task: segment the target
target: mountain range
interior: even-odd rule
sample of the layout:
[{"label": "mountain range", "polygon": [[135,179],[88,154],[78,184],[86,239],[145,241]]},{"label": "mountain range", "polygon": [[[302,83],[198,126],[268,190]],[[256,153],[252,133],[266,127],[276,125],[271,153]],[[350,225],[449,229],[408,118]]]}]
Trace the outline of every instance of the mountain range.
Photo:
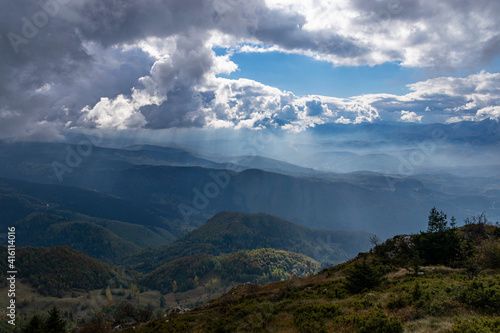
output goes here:
[{"label": "mountain range", "polygon": [[[83,146],[51,143],[3,143],[0,147],[0,177],[31,182],[31,195],[39,185],[38,194],[54,204],[68,205],[63,187],[84,197],[93,191],[102,197],[85,208],[88,199],[71,201],[72,208],[77,206],[80,213],[105,219],[158,227],[166,230],[176,238],[195,228],[220,211],[235,211],[251,213],[268,213],[311,228],[328,229],[364,230],[387,238],[394,233],[406,233],[419,231],[430,207],[436,206],[448,211],[453,211],[459,221],[480,212],[485,212],[494,220],[500,215],[495,203],[499,201],[500,180],[496,177],[478,180],[488,182],[487,188],[478,189],[476,177],[461,177],[443,173],[416,174],[412,176],[391,175],[365,172],[356,172],[343,174],[315,171],[255,156],[238,157],[225,163],[208,161],[179,148],[136,146],[121,148],[92,147],[87,154],[73,155],[83,151]],[[53,190],[64,197],[46,197]],[[49,191],[41,190],[41,184],[52,185]],[[257,166],[271,171],[248,168]]]}]

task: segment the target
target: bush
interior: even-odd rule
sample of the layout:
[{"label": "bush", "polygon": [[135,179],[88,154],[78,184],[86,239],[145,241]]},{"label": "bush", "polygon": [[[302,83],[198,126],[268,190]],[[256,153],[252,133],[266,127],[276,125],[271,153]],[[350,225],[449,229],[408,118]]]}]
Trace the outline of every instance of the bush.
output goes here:
[{"label": "bush", "polygon": [[465,303],[472,307],[484,310],[490,312],[492,312],[500,310],[500,289],[497,283],[494,281],[485,286],[484,281],[472,281],[460,295],[460,300]]},{"label": "bush", "polygon": [[344,299],[348,297],[348,292],[346,289],[344,281],[340,280],[335,280],[337,281],[334,281],[326,288],[327,290],[326,294],[328,298],[337,299]]},{"label": "bush", "polygon": [[350,305],[352,306],[354,310],[358,311],[363,309],[367,309],[371,307],[374,307],[375,305],[372,301],[368,300],[362,300],[360,301],[355,301]]},{"label": "bush", "polygon": [[327,332],[324,320],[326,318],[333,318],[341,314],[340,310],[337,306],[333,305],[306,305],[298,308],[295,312],[294,317],[294,321],[295,325],[299,328],[300,332],[314,333],[318,333]]},{"label": "bush", "polygon": [[496,332],[500,332],[500,318],[495,318],[491,319],[485,318],[479,319],[475,318],[471,320],[465,320],[455,323],[452,328],[452,333],[479,333]]},{"label": "bush", "polygon": [[496,227],[495,228],[493,232],[493,235],[498,238],[500,238],[500,227],[498,226]]},{"label": "bush", "polygon": [[400,333],[404,331],[403,326],[401,322],[398,318],[394,317],[388,317],[384,312],[380,311],[376,311],[363,315],[356,315],[345,321],[353,324],[356,328],[355,332],[360,333]]},{"label": "bush", "polygon": [[411,304],[411,300],[409,296],[410,295],[400,295],[400,296],[396,298],[391,300],[387,303],[386,308],[392,310],[405,308]]},{"label": "bush", "polygon": [[452,265],[457,263],[460,261],[461,257],[460,258],[462,244],[460,235],[456,231],[455,229],[449,229],[444,231],[429,233],[431,232],[421,233],[413,237],[413,239],[415,250],[426,265]]},{"label": "bush", "polygon": [[361,263],[356,263],[352,269],[348,273],[346,280],[346,288],[353,294],[360,293],[364,291],[369,290],[380,285],[382,281],[381,276],[380,270],[376,270],[372,265],[367,263],[366,256]]},{"label": "bush", "polygon": [[427,231],[414,236],[413,239],[414,246],[413,250],[417,252],[424,264],[431,265],[457,265],[461,260],[462,240],[455,227],[454,217],[450,226],[448,226],[447,215],[442,212],[438,212],[436,208],[432,208],[428,220],[428,227]]},{"label": "bush", "polygon": [[486,269],[490,268],[491,269],[495,269],[500,267],[500,242],[496,239],[490,239],[482,242],[479,249],[478,260],[482,267]]}]

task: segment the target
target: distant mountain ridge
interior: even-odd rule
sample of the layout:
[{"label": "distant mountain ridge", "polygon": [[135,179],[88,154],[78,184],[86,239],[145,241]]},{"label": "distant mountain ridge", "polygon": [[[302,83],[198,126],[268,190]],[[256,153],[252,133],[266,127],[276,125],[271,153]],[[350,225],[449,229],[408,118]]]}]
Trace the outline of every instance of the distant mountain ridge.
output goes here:
[{"label": "distant mountain ridge", "polygon": [[71,221],[56,215],[37,213],[33,213],[24,219],[17,222],[15,225],[18,235],[18,244],[25,246],[48,247],[65,245],[108,263],[112,263],[121,258],[132,254],[142,249],[133,243],[118,236],[109,230],[94,223],[81,221]]},{"label": "distant mountain ridge", "polygon": [[174,260],[195,255],[206,254],[215,256],[245,250],[253,250],[263,248],[270,248],[303,254],[323,263],[333,264],[345,261],[355,256],[358,252],[365,251],[370,247],[370,238],[373,234],[357,231],[313,230],[268,214],[259,213],[254,214],[231,212],[221,212],[214,216],[197,229],[170,244],[160,248],[148,250],[126,259],[126,264],[129,268],[145,272],[149,272],[158,267]]},{"label": "distant mountain ridge", "polygon": [[[56,143],[20,143],[12,145],[0,143],[0,177],[22,179],[33,182],[54,184],[95,190],[103,196],[102,204],[114,197],[121,208],[112,210],[104,207],[99,212],[100,218],[165,228],[176,237],[200,225],[213,215],[223,210],[253,213],[262,212],[281,217],[308,227],[323,229],[365,230],[387,238],[394,233],[416,232],[422,227],[421,221],[425,220],[429,207],[438,206],[445,210],[455,212],[455,217],[460,221],[471,215],[484,211],[495,219],[500,218],[500,210],[495,205],[500,199],[496,191],[500,189],[500,182],[495,179],[488,187],[489,191],[468,193],[465,187],[458,192],[450,193],[440,177],[426,177],[426,183],[419,182],[419,176],[409,177],[395,175],[350,173],[345,175],[302,171],[287,163],[256,157],[243,158],[240,162],[251,167],[273,167],[274,171],[241,168],[236,164],[230,164],[178,165],[167,165],[172,156],[187,156],[181,149],[175,148],[147,146],[133,147],[126,149],[93,147],[90,153],[72,162],[70,152],[77,153],[81,146]],[[227,173],[229,181],[223,188],[214,181],[213,174]],[[84,199],[72,203],[80,206],[86,203]],[[97,214],[94,209],[91,213],[87,206],[85,215]],[[59,174],[53,168],[55,162],[60,167]],[[281,171],[285,166],[296,171]],[[43,197],[42,193],[33,197]]]},{"label": "distant mountain ridge", "polygon": [[[110,266],[98,260],[66,246],[50,247],[51,248],[33,247],[24,247],[16,249],[16,267],[20,277],[26,280],[43,295],[60,296],[73,290],[90,290],[104,288],[109,285],[122,286],[127,286],[129,280],[126,276]],[[4,275],[8,271],[6,261],[0,264],[1,271],[0,276]],[[0,255],[7,258],[7,247],[0,245]]]}]

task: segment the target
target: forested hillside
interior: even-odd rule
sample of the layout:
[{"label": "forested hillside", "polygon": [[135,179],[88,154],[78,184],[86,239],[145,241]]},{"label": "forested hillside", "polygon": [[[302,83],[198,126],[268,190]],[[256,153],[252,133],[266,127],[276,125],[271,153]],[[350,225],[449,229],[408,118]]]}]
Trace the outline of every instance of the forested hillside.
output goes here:
[{"label": "forested hillside", "polygon": [[123,332],[233,332],[237,331],[274,332],[440,332],[466,333],[475,332],[500,332],[500,322],[498,315],[500,308],[500,226],[489,223],[483,214],[467,220],[464,226],[457,228],[453,217],[450,221],[444,213],[434,209],[430,212],[427,230],[418,234],[396,236],[375,247],[369,252],[360,254],[353,260],[324,270],[313,276],[288,280],[264,285],[242,285],[206,305],[181,314],[173,313],[164,318],[133,328],[125,328]]},{"label": "forested hillside", "polygon": [[244,250],[218,256],[199,254],[174,260],[156,269],[142,278],[140,283],[148,287],[166,293],[179,291],[181,292],[193,289],[199,286],[208,285],[213,278],[218,278],[226,285],[249,282],[262,284],[312,274],[320,267],[320,263],[304,255],[291,252],[271,249],[260,249],[256,250]]},{"label": "forested hillside", "polygon": [[371,233],[356,231],[316,230],[307,228],[267,214],[250,214],[231,212],[221,212],[210,219],[198,229],[168,245],[157,249],[148,250],[126,259],[125,263],[130,268],[143,272],[148,272],[163,264],[179,258],[202,254],[217,256],[221,254],[234,252],[242,250],[251,250],[263,248],[270,248],[301,253],[327,265],[342,262],[351,258],[361,251],[366,251],[370,246]]},{"label": "forested hillside", "polygon": [[[37,248],[29,247],[16,249],[16,258],[15,265],[18,272],[17,276],[23,281],[30,283],[41,295],[62,296],[66,293],[77,290],[82,290],[87,291],[95,289],[104,288],[109,285],[129,285],[129,280],[123,272],[86,255],[67,246],[58,246],[60,247],[42,248]],[[7,271],[6,261],[1,261],[0,265],[2,277],[2,284],[6,284],[5,275]],[[0,253],[5,259],[7,256],[7,248],[3,246],[0,249]]]}]

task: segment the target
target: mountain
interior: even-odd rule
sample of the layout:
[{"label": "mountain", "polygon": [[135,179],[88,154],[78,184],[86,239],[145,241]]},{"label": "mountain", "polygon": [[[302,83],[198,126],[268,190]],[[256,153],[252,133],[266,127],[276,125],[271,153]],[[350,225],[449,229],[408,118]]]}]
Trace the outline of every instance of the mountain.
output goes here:
[{"label": "mountain", "polygon": [[367,250],[370,245],[370,233],[358,231],[313,230],[267,214],[251,214],[231,212],[222,212],[215,215],[199,228],[168,245],[160,248],[148,250],[126,259],[126,263],[130,268],[145,272],[149,272],[162,265],[177,259],[197,255],[208,255],[217,256],[242,250],[251,250],[265,248],[289,251],[303,254],[323,263],[336,263],[348,260],[361,251]]},{"label": "mountain", "polygon": [[138,252],[141,248],[129,241],[123,239],[107,229],[94,223],[78,221],[71,221],[67,219],[56,215],[39,213],[33,213],[14,224],[19,235],[17,241],[19,245],[26,246],[47,247],[65,245],[98,259],[111,263],[124,257],[132,254]]},{"label": "mountain", "polygon": [[[72,211],[77,209],[86,215],[136,224],[143,224],[165,229],[176,237],[180,237],[194,227],[200,226],[209,218],[220,211],[261,212],[277,216],[311,228],[328,229],[365,230],[387,238],[395,233],[417,232],[422,226],[421,221],[425,220],[429,207],[436,206],[443,210],[454,211],[459,221],[483,211],[496,220],[500,217],[500,210],[494,204],[500,200],[497,191],[500,185],[496,179],[488,187],[488,192],[481,193],[464,191],[453,193],[446,190],[446,183],[439,177],[425,179],[425,183],[419,180],[418,175],[410,176],[358,173],[343,175],[324,173],[290,175],[254,169],[235,171],[192,166],[138,165],[126,161],[117,155],[136,154],[136,150],[102,148],[95,147],[87,154],[75,156],[83,147],[60,144],[0,144],[0,156],[6,157],[0,161],[0,176],[67,186],[67,192],[62,199],[72,203]],[[75,187],[88,190],[80,193],[82,200],[70,201],[70,193]],[[85,198],[92,191],[99,193],[104,200],[90,202]],[[139,147],[162,155],[166,147],[149,147]],[[43,191],[33,197],[41,197],[47,194]]]},{"label": "mountain", "polygon": [[251,169],[258,169],[267,171],[272,172],[288,174],[295,175],[310,175],[315,173],[315,169],[301,167],[293,164],[265,157],[256,155],[252,156],[240,156],[229,160],[240,168],[236,170]]},{"label": "mountain", "polygon": [[109,263],[113,263],[142,249],[158,247],[168,244],[177,238],[173,233],[179,236],[191,230],[184,222],[167,219],[157,208],[147,204],[139,204],[97,191],[58,185],[39,184],[9,179],[0,179],[0,209],[2,213],[0,224],[3,228],[14,225],[19,231],[17,242],[18,246],[48,246],[67,245],[84,253]]},{"label": "mountain", "polygon": [[[35,247],[16,248],[16,258],[15,265],[18,272],[18,276],[27,281],[43,295],[60,296],[73,290],[90,290],[104,288],[109,285],[115,286],[128,285],[129,281],[127,277],[110,266],[99,261],[69,247],[65,246],[59,246],[48,248],[33,248]],[[2,281],[5,281],[5,272],[8,272],[6,261],[0,262]],[[0,255],[7,259],[7,247],[0,245]]]},{"label": "mountain", "polygon": [[[101,224],[106,227],[115,226],[114,229],[136,226],[146,226],[150,233],[156,233],[161,240],[155,240],[154,243],[160,242],[162,246],[191,229],[183,222],[178,220],[170,219],[153,205],[142,203],[138,203],[94,190],[90,190],[60,185],[40,184],[10,179],[0,179],[0,206],[4,215],[0,221],[0,225],[5,226],[10,225],[32,213],[37,212],[49,213],[65,217],[72,220],[81,220]],[[116,228],[116,223],[123,223],[120,228]]]},{"label": "mountain", "polygon": [[[143,203],[138,203],[99,191],[61,185],[41,184],[9,179],[0,179],[0,194],[5,201],[14,200],[23,206],[23,210],[30,211],[38,210],[43,208],[47,211],[59,213],[64,212],[75,215],[80,214],[104,219],[121,221],[164,228],[178,235],[182,234],[183,230],[182,222],[172,220],[154,205]],[[19,216],[14,212],[18,207],[5,205],[5,209],[11,214]],[[16,222],[9,218],[5,223]]]},{"label": "mountain", "polygon": [[[209,160],[197,157],[185,150],[178,148],[156,146],[155,145],[134,145],[119,149],[112,149],[113,154],[117,160],[123,161],[138,165],[159,165],[182,166],[198,166],[210,168],[224,168],[224,164],[213,162]],[[103,155],[109,155],[109,152],[103,152]]]},{"label": "mountain", "polygon": [[320,263],[304,255],[287,251],[275,250],[270,248],[266,249],[261,248],[256,250],[243,250],[218,256],[201,254],[180,258],[161,266],[145,276],[140,280],[141,284],[153,289],[159,290],[164,294],[177,291],[182,292],[194,289],[200,285],[208,286],[213,279],[220,279],[222,284],[231,285],[248,282],[267,283],[287,279],[293,276],[304,276],[309,274],[319,267]]},{"label": "mountain", "polygon": [[[230,332],[246,331],[259,332],[397,332],[454,332],[458,333],[481,332],[499,332],[500,322],[497,314],[500,309],[500,227],[477,220],[460,228],[445,228],[409,236],[405,235],[396,236],[377,246],[367,253],[362,253],[348,262],[323,270],[316,275],[272,283],[267,285],[245,284],[232,289],[222,296],[202,306],[186,311],[170,313],[165,317],[143,324],[123,328],[121,332]],[[434,250],[418,255],[423,239],[431,240]],[[448,249],[438,258],[447,265],[431,265],[436,249]],[[460,257],[456,258],[455,253],[462,253]]]}]

